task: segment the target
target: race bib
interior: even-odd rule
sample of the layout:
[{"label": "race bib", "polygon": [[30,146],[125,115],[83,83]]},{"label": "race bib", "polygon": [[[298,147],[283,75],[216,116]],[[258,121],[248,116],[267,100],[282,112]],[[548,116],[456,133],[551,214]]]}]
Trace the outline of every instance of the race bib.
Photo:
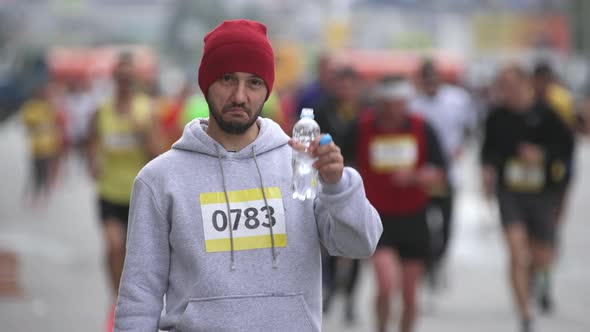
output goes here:
[{"label": "race bib", "polygon": [[414,166],[418,158],[418,154],[417,143],[414,137],[409,135],[404,135],[402,136],[377,138],[372,141],[369,148],[370,154],[369,158],[373,169],[380,172],[388,172],[397,169],[410,168]]},{"label": "race bib", "polygon": [[507,162],[505,169],[505,183],[510,188],[517,191],[537,191],[542,189],[545,184],[545,175],[543,165],[527,165],[515,159],[512,159]]},{"label": "race bib", "polygon": [[104,137],[104,146],[111,150],[127,150],[135,148],[141,145],[138,135],[131,133],[114,133],[108,135]]},{"label": "race bib", "polygon": [[230,210],[228,215],[225,193],[221,192],[201,193],[200,198],[206,252],[225,252],[231,250],[230,235],[229,227],[233,228],[234,250],[243,250],[268,248],[272,246],[269,227],[272,225],[275,243],[275,247],[286,247],[287,239],[286,233],[285,214],[280,187],[274,187],[264,188],[268,204],[268,209],[264,201],[261,188],[233,191],[228,192]]},{"label": "race bib", "polygon": [[32,128],[32,131],[34,135],[53,134],[55,133],[57,129],[55,125],[53,123],[49,122],[45,122],[38,125],[37,125]]}]

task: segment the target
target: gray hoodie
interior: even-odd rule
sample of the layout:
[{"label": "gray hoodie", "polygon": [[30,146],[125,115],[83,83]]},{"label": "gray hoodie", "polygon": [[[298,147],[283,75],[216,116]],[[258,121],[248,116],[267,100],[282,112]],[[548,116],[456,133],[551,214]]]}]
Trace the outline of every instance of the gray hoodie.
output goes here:
[{"label": "gray hoodie", "polygon": [[260,132],[255,141],[237,153],[228,152],[206,133],[207,120],[197,119],[186,125],[182,138],[171,149],[146,165],[136,178],[132,192],[126,256],[116,311],[115,331],[154,332],[158,329],[184,332],[203,331],[320,331],[322,318],[320,241],[331,254],[359,258],[372,255],[382,231],[381,219],[366,198],[361,177],[352,168],[346,168],[340,182],[334,185],[323,185],[315,201],[301,201],[291,198],[291,149],[287,144],[289,137],[270,119],[259,118]]}]

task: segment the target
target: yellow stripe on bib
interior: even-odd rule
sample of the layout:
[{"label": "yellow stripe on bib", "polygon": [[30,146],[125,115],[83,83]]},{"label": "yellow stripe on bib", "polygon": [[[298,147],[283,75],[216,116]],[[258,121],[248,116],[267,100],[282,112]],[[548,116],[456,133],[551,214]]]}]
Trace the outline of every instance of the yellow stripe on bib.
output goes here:
[{"label": "yellow stripe on bib", "polygon": [[[248,189],[244,190],[232,191],[228,192],[230,203],[234,203],[251,201],[264,200],[262,192],[258,187],[253,189]],[[225,203],[226,201],[224,192],[213,192],[209,193],[202,193],[200,196],[200,201],[201,205]],[[265,189],[266,197],[268,200],[273,199],[278,199],[282,198],[281,192],[279,187],[270,187]]]},{"label": "yellow stripe on bib", "polygon": [[[262,235],[248,237],[234,238],[234,250],[245,250],[254,249],[269,248],[272,246],[270,234],[266,235]],[[222,239],[218,239],[206,240],[205,244],[207,252],[226,252],[231,250],[230,238],[224,238]],[[287,238],[286,234],[274,234],[275,242],[275,247],[286,247]]]}]

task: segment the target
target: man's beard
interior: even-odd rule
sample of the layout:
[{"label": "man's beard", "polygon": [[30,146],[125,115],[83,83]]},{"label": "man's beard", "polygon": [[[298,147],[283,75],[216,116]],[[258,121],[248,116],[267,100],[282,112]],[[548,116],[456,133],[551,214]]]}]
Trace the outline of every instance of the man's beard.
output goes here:
[{"label": "man's beard", "polygon": [[[225,121],[222,116],[221,112],[217,110],[209,103],[209,112],[212,117],[220,128],[220,129],[229,134],[242,134],[246,132],[256,121],[261,113],[263,105],[260,107],[254,116],[247,122],[243,123],[236,121]],[[248,114],[252,114],[252,110],[241,106],[231,105],[230,108],[241,107],[245,109]]]}]

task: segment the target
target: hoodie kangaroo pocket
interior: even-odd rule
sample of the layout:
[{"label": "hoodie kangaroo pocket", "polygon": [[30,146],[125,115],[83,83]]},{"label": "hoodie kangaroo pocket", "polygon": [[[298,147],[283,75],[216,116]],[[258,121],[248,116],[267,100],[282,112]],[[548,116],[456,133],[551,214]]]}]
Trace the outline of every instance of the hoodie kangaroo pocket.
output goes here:
[{"label": "hoodie kangaroo pocket", "polygon": [[306,304],[302,294],[269,294],[191,299],[188,304],[177,325],[175,332],[192,332],[205,331],[209,332],[226,331],[275,331],[288,332],[319,331],[313,324]]}]

